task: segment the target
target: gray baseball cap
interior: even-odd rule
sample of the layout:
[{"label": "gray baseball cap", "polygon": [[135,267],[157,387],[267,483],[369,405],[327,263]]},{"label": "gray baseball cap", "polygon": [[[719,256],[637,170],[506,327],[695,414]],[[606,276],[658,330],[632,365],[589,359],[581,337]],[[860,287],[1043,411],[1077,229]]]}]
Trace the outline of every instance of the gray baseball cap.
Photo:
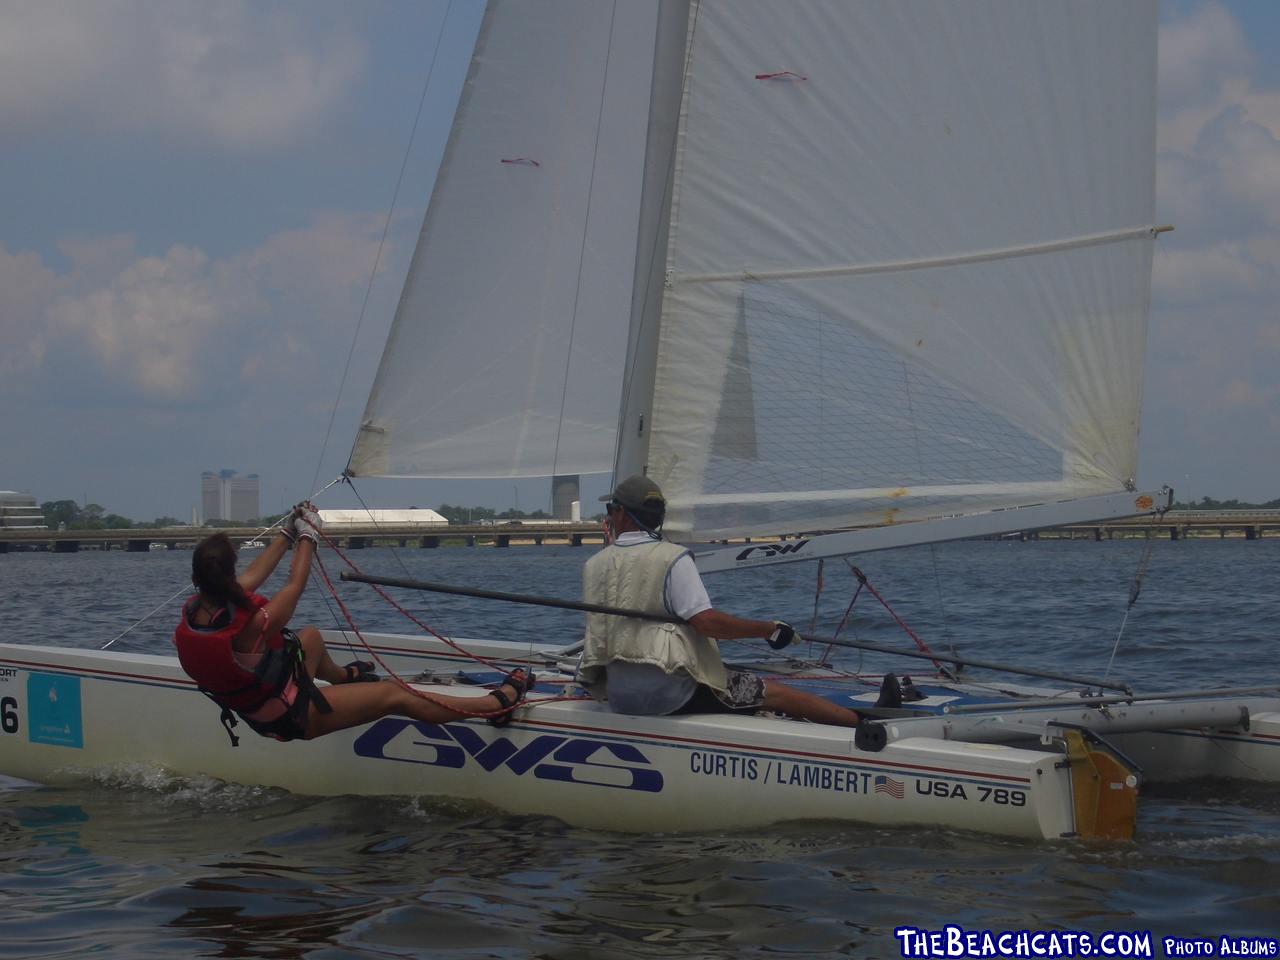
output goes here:
[{"label": "gray baseball cap", "polygon": [[651,512],[660,512],[665,510],[666,501],[659,486],[652,480],[642,475],[633,475],[618,483],[612,492],[599,498],[602,502],[615,500],[625,507],[631,510]]}]

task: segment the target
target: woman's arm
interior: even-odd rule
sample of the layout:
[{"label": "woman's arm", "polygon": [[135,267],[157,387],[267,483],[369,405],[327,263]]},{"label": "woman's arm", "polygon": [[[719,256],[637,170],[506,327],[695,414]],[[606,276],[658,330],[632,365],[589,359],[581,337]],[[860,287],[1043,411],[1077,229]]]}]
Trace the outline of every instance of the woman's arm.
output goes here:
[{"label": "woman's arm", "polygon": [[271,597],[264,609],[268,618],[268,623],[271,628],[276,629],[286,626],[293,614],[306,586],[315,549],[314,541],[307,538],[299,538],[294,550],[288,579],[285,585]]},{"label": "woman's arm", "polygon": [[282,530],[252,561],[237,578],[240,585],[247,593],[254,593],[266,581],[290,547],[290,539]]}]

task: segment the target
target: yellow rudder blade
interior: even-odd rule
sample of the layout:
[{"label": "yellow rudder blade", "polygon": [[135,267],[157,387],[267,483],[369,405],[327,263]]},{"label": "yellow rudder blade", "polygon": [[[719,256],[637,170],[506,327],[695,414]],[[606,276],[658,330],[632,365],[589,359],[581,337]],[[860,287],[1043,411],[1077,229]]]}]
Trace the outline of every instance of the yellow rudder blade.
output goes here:
[{"label": "yellow rudder blade", "polygon": [[1102,745],[1089,743],[1078,730],[1067,730],[1065,734],[1070,771],[1077,836],[1087,839],[1129,840],[1134,836],[1139,780],[1138,771]]}]

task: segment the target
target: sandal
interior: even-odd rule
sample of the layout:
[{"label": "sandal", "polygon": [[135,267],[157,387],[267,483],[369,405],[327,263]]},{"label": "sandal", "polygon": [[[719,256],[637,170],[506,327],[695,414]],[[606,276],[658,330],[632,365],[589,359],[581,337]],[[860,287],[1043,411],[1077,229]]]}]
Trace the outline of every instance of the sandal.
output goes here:
[{"label": "sandal", "polygon": [[[527,675],[523,669],[517,669],[504,680],[502,685],[489,692],[497,700],[503,711],[487,718],[489,723],[496,727],[504,727],[511,722],[513,709],[524,700],[526,693],[536,684],[536,675],[530,671]],[[513,701],[502,690],[502,686],[510,686],[517,692]]]},{"label": "sandal", "polygon": [[373,682],[381,679],[375,671],[375,666],[374,662],[357,660],[346,665],[343,669],[346,673],[346,678],[340,683]]}]

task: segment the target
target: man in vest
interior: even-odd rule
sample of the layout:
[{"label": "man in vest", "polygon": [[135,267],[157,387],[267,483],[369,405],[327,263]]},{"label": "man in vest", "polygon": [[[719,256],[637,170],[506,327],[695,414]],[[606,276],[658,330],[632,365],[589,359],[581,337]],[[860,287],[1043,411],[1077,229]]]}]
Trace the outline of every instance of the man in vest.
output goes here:
[{"label": "man in vest", "polygon": [[797,635],[786,622],[744,619],[713,608],[689,550],[660,538],[666,503],[658,484],[640,474],[622,481],[605,499],[613,543],[591,558],[584,567],[583,590],[587,602],[678,616],[683,625],[588,613],[586,635],[578,676],[579,683],[597,700],[606,700],[614,712],[643,715],[713,712],[751,713],[763,708],[820,723],[851,727],[859,725],[859,714],[817,696],[749,672],[725,669],[716,641],[762,637],[775,649],[783,649]]}]

